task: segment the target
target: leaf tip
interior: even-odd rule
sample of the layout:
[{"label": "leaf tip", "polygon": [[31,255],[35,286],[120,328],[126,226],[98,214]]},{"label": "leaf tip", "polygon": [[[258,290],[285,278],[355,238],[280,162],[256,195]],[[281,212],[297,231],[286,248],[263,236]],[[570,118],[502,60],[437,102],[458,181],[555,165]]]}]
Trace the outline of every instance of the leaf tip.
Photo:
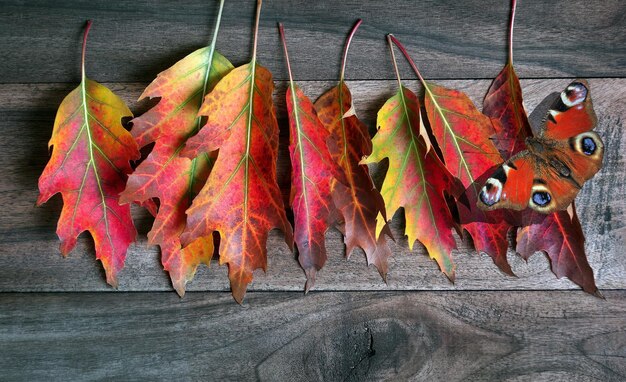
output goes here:
[{"label": "leaf tip", "polygon": [[370,256],[367,256],[368,264],[375,266],[379,273],[384,283],[388,285],[388,264],[387,259],[391,254],[390,249],[385,242],[383,246],[377,245],[378,246],[375,253],[372,257],[374,258],[370,260]]},{"label": "leaf tip", "polygon": [[453,270],[448,272],[444,271],[443,272],[445,275],[453,285],[455,284],[455,280],[456,276],[454,268]]},{"label": "leaf tip", "polygon": [[198,155],[200,150],[197,148],[199,147],[198,143],[190,139],[185,144],[179,153],[180,156],[185,158],[192,159],[196,158]]},{"label": "leaf tip", "polygon": [[186,284],[185,280],[180,280],[176,281],[172,280],[173,286],[179,297],[182,298],[184,297],[186,291],[185,288],[185,284]]},{"label": "leaf tip", "polygon": [[388,286],[388,274],[385,270],[384,272],[379,270],[379,272],[382,278],[384,283]]},{"label": "leaf tip", "polygon": [[283,230],[285,241],[285,242],[292,253],[295,249],[295,243],[293,234],[293,230],[291,224],[287,222],[284,229]]},{"label": "leaf tip", "polygon": [[601,293],[599,289],[596,289],[595,292],[591,293],[593,296],[601,299],[606,300],[605,296]]},{"label": "leaf tip", "polygon": [[120,193],[118,197],[118,204],[121,205],[127,204],[133,202],[133,198],[128,191],[127,187],[126,186],[125,190]]},{"label": "leaf tip", "polygon": [[245,296],[247,288],[247,283],[234,281],[231,280],[231,292],[233,297],[237,303],[241,305]]},{"label": "leaf tip", "polygon": [[119,286],[119,284],[116,276],[112,274],[112,272],[107,270],[106,273],[107,283],[112,287],[117,290]]},{"label": "leaf tip", "polygon": [[[77,241],[78,240],[74,237],[70,237],[63,240],[61,242],[59,246],[60,251],[62,256],[67,257],[70,252],[75,248]],[[107,274],[108,276],[108,271]]]},{"label": "leaf tip", "polygon": [[305,275],[306,273],[307,280],[305,284],[305,290],[304,288],[305,295],[314,287],[316,279],[317,270],[314,266],[312,268],[305,270]]},{"label": "leaf tip", "polygon": [[493,261],[500,270],[501,271],[509,276],[517,278],[518,276],[513,272],[511,267],[506,258],[506,253],[502,256],[492,256],[491,254],[484,251],[479,251],[479,253],[484,253],[491,257]]},{"label": "leaf tip", "polygon": [[45,199],[44,201],[43,195],[40,194],[34,204],[34,207],[39,207],[43,205],[46,201]]}]

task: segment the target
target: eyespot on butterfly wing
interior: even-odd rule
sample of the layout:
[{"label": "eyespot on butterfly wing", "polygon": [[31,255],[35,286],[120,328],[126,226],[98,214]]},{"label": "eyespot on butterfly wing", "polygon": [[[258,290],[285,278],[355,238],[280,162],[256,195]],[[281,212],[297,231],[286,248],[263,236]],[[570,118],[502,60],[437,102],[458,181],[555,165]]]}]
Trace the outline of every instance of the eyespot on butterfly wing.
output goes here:
[{"label": "eyespot on butterfly wing", "polygon": [[505,208],[516,210],[522,210],[528,207],[538,212],[545,214],[566,209],[575,198],[584,183],[595,175],[601,168],[604,150],[604,144],[598,134],[591,130],[595,127],[597,120],[591,101],[588,83],[584,80],[576,80],[568,85],[550,107],[545,119],[545,124],[537,137],[526,138],[527,149],[519,153],[502,164],[486,181],[479,193],[478,206],[486,210]]}]

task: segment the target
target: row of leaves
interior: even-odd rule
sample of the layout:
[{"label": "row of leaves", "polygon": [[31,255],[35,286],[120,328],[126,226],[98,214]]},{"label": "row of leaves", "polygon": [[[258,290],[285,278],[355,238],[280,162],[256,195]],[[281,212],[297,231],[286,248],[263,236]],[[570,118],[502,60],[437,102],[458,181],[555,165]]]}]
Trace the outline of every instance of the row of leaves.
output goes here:
[{"label": "row of leaves", "polygon": [[[425,81],[399,41],[390,35],[388,39],[398,80],[398,92],[379,109],[376,135],[371,139],[367,127],[357,118],[344,76],[349,45],[361,21],[354,26],[345,45],[339,82],[313,103],[293,81],[283,26],[279,27],[290,79],[286,99],[289,117],[292,175],[290,204],[294,217],[293,229],[287,218],[276,176],[279,131],[272,98],[274,88],[271,73],[256,61],[256,50],[261,1],[258,5],[251,62],[236,68],[215,49],[224,1],[221,1],[212,44],[193,52],[157,76],[139,98],[160,98],[156,106],[133,120],[130,134],[121,124],[122,119],[133,115],[123,101],[108,89],[84,76],[85,49],[90,21],[84,35],[81,85],[66,97],[59,108],[49,146],[55,146],[50,160],[41,177],[39,205],[60,191],[65,201],[57,229],[64,256],[75,247],[78,234],[88,229],[95,241],[96,255],[105,268],[108,284],[117,285],[116,275],[123,266],[128,247],[137,235],[131,218],[129,203],[136,202],[146,207],[156,216],[147,240],[161,249],[162,262],[180,296],[201,262],[208,265],[219,244],[219,263],[228,265],[232,294],[240,303],[256,268],[266,269],[268,231],[279,227],[289,246],[297,245],[299,261],[307,276],[306,291],[311,288],[327,257],[324,240],[326,231],[335,225],[344,235],[347,255],[359,246],[385,279],[390,249],[386,241],[392,237],[387,221],[400,207],[404,209],[409,247],[419,240],[449,279],[454,280],[455,268],[451,253],[457,246],[452,232],[468,231],[477,251],[489,254],[502,271],[513,274],[506,258],[509,232],[517,230],[516,250],[525,258],[540,250],[548,253],[555,275],[566,276],[591,293],[598,293],[584,251],[584,239],[577,216],[561,210],[546,217],[532,213],[514,214],[501,210],[486,212],[476,208],[477,190],[484,174],[524,147],[524,139],[532,134],[522,103],[522,91],[512,63],[512,40],[507,63],[489,89],[481,113],[464,93]],[[392,42],[405,54],[424,88],[423,109],[417,95],[401,84]],[[367,165],[388,159],[389,166],[380,191],[373,185]],[[152,145],[152,150],[133,172],[129,161],[140,159],[140,149]]]}]

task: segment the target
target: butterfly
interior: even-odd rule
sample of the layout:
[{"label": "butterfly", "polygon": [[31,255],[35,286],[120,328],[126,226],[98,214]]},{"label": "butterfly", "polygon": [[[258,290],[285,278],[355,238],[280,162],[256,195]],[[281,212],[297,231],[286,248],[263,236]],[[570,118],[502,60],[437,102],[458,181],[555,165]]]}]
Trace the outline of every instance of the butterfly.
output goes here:
[{"label": "butterfly", "polygon": [[526,150],[520,152],[503,163],[486,181],[479,193],[478,207],[487,210],[506,208],[516,210],[531,209],[544,214],[566,209],[573,201],[584,183],[595,175],[600,169],[602,165],[604,145],[599,135],[591,130],[597,125],[597,118],[593,109],[588,83],[583,80],[576,80],[568,85],[560,95],[552,104],[544,120],[544,124],[537,136],[526,138]]}]

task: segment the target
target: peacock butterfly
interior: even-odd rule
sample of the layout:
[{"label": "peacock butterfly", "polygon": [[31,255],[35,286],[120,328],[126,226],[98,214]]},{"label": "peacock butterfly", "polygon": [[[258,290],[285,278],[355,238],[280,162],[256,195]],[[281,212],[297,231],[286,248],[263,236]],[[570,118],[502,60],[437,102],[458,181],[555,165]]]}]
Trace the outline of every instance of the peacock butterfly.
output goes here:
[{"label": "peacock butterfly", "polygon": [[544,121],[544,125],[536,137],[526,137],[526,150],[520,152],[503,163],[486,181],[479,194],[478,207],[487,210],[502,208],[522,210],[528,207],[538,212],[547,214],[554,211],[566,209],[573,201],[584,183],[595,175],[602,166],[604,145],[599,135],[592,131],[598,121],[592,106],[588,83],[583,80],[576,80],[568,85],[551,106]]}]

